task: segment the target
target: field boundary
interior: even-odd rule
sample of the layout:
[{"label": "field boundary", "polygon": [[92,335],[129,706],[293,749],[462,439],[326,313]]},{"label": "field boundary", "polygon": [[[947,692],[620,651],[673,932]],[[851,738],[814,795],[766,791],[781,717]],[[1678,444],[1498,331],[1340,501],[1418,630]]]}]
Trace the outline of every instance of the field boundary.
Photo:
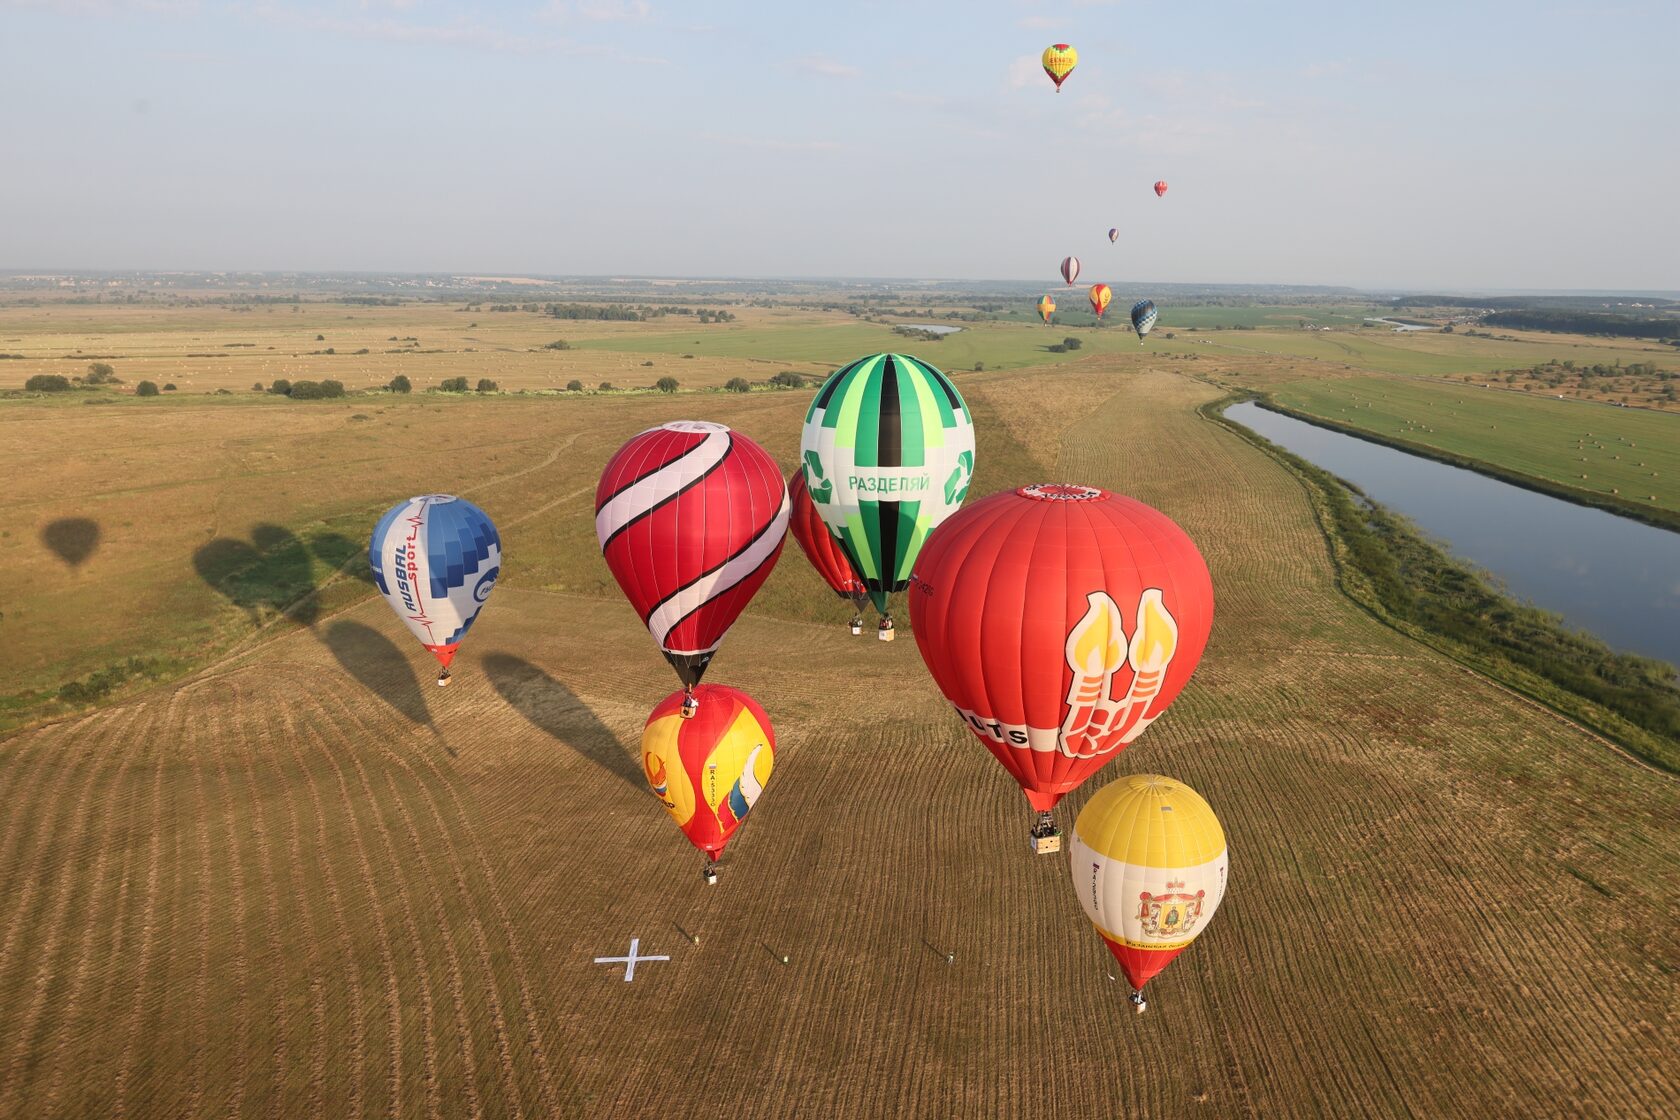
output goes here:
[{"label": "field boundary", "polygon": [[1650,507],[1617,496],[1583,490],[1536,476],[1514,471],[1489,462],[1427,445],[1370,431],[1282,404],[1269,392],[1262,390],[1243,390],[1245,398],[1260,407],[1318,427],[1478,473],[1496,480],[1576,504],[1598,509],[1670,531],[1680,532],[1680,512]]},{"label": "field boundary", "polygon": [[[1199,415],[1240,437],[1285,468],[1306,490],[1318,525],[1327,542],[1337,589],[1360,610],[1384,626],[1448,658],[1466,672],[1523,701],[1603,745],[1634,764],[1668,778],[1680,777],[1680,771],[1638,741],[1646,733],[1584,696],[1534,676],[1517,666],[1482,658],[1453,640],[1391,615],[1363,574],[1351,561],[1346,544],[1329,511],[1323,484],[1302,468],[1300,459],[1224,415],[1226,407],[1249,400],[1259,404],[1259,391],[1238,389],[1196,408]],[[1332,474],[1315,468],[1315,472],[1346,485]],[[1568,697],[1568,708],[1557,703],[1560,697]]]}]

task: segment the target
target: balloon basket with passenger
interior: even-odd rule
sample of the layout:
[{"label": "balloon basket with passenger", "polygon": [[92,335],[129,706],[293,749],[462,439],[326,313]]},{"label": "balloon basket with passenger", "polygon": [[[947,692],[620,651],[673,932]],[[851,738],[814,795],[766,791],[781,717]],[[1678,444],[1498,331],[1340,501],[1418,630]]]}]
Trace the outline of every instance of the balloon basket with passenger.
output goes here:
[{"label": "balloon basket with passenger", "polygon": [[1033,852],[1040,855],[1053,854],[1063,850],[1063,834],[1056,825],[1051,811],[1039,811],[1036,816],[1035,822],[1030,832],[1030,845]]},{"label": "balloon basket with passenger", "polygon": [[716,885],[718,881],[718,858],[715,852],[707,852],[701,871],[702,878],[709,885]]}]

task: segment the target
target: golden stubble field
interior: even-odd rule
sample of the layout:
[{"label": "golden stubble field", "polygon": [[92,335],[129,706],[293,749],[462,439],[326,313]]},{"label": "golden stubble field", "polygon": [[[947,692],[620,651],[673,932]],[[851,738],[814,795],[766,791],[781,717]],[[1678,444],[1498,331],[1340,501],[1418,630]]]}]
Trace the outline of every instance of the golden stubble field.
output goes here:
[{"label": "golden stubble field", "polygon": [[[675,314],[643,323],[560,319],[525,311],[460,310],[464,303],[361,306],[316,301],[257,306],[247,310],[210,305],[198,307],[81,305],[59,302],[0,308],[0,353],[22,356],[0,362],[0,387],[16,388],[37,372],[80,376],[94,360],[109,362],[130,388],[141,379],[177,384],[179,393],[243,392],[278,379],[338,379],[350,390],[379,388],[403,373],[418,392],[460,375],[495,380],[502,390],[562,390],[574,378],[591,390],[608,381],[620,389],[651,386],[660,376],[674,376],[686,387],[715,387],[738,375],[759,382],[784,369],[815,373],[827,371],[812,362],[706,356],[705,344],[721,335],[853,324],[851,316],[817,311],[731,307],[737,322],[705,325]],[[673,352],[640,354],[608,349],[547,350],[547,344],[643,338],[669,335]],[[684,347],[697,343],[695,358],[683,358]]]},{"label": "golden stubble field", "polygon": [[[1175,709],[1101,775],[1158,770],[1192,783],[1222,815],[1232,847],[1232,890],[1207,934],[1152,986],[1151,1012],[1134,1016],[1070,890],[1065,862],[1025,851],[1026,802],[939,700],[910,642],[856,640],[792,549],[711,670],[763,702],[780,734],[777,774],[713,887],[639,778],[634,746],[646,711],[676,683],[593,556],[592,482],[610,449],[646,424],[699,409],[744,429],[790,465],[806,394],[609,399],[567,410],[486,401],[447,415],[493,463],[425,458],[423,423],[374,458],[347,470],[329,424],[297,439],[325,454],[305,475],[363,500],[438,486],[468,491],[503,524],[508,572],[444,691],[387,608],[358,595],[270,626],[185,681],[0,741],[0,1008],[0,1115],[370,1115],[1116,1116],[1674,1116],[1680,860],[1675,783],[1380,626],[1341,597],[1304,491],[1280,466],[1192,411],[1218,391],[1146,356],[1091,359],[1063,371],[962,376],[981,428],[981,491],[1045,475],[1134,493],[1180,520],[1210,560],[1218,602],[1213,644]],[[592,957],[624,954],[631,940],[671,961],[642,963],[633,984]],[[235,536],[265,510],[215,523]]]}]

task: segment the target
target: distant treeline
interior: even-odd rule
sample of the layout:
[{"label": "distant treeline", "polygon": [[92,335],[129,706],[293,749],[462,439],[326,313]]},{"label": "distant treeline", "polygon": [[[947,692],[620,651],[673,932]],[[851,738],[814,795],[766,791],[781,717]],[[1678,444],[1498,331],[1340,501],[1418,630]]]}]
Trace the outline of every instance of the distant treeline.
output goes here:
[{"label": "distant treeline", "polygon": [[1643,318],[1591,312],[1526,310],[1522,311],[1499,311],[1484,317],[1483,324],[1505,328],[1666,340],[1680,340],[1680,318]]},{"label": "distant treeline", "polygon": [[1644,308],[1660,310],[1680,310],[1680,301],[1653,297],[1607,299],[1603,296],[1508,296],[1504,297],[1429,295],[1413,295],[1392,300],[1394,308],[1429,308],[1440,307],[1483,308],[1499,311],[1575,311],[1604,312],[1608,306],[1630,306],[1636,302]]},{"label": "distant treeline", "polygon": [[733,321],[736,316],[725,310],[672,305],[588,304],[570,303],[516,304],[491,304],[489,310],[493,312],[523,312],[543,314],[557,319],[576,320],[641,322],[673,315],[691,316],[703,323],[726,322]]}]

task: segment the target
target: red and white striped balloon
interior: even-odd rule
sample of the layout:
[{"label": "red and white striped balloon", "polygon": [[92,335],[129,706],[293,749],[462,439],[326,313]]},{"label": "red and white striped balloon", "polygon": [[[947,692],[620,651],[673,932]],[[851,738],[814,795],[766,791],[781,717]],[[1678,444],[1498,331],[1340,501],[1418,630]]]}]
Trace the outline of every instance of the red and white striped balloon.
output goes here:
[{"label": "red and white striped balloon", "polygon": [[609,460],[597,489],[596,532],[609,569],[686,687],[697,685],[728,630],[766,579],[781,552],[789,517],[789,497],[777,464],[757,443],[721,424],[699,421],[673,421],[634,436]]}]

